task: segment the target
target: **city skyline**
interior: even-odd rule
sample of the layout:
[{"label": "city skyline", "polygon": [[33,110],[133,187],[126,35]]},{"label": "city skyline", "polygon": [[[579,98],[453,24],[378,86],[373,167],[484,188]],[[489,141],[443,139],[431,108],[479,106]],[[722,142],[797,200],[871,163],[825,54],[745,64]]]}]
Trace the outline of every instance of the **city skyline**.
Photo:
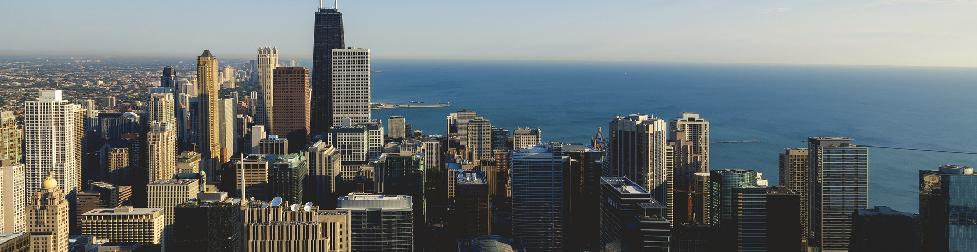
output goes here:
[{"label": "city skyline", "polygon": [[[340,1],[340,10],[347,13],[347,44],[376,50],[380,59],[516,60],[663,62],[690,63],[874,65],[973,67],[977,33],[970,32],[968,24],[977,23],[977,1],[957,0],[879,0],[806,3],[802,1],[756,1],[746,2],[690,1],[673,3],[661,1],[621,1],[597,4],[581,1],[564,2],[560,4],[505,1],[471,3],[432,0],[407,2],[391,1]],[[77,2],[60,1],[55,8],[50,2],[0,2],[0,29],[9,37],[0,55],[33,55],[58,54],[142,57],[173,57],[219,46],[215,53],[227,58],[251,58],[255,47],[277,46],[283,58],[309,59],[312,51],[312,35],[307,31],[314,19],[307,13],[316,9],[319,2],[291,0],[286,2],[220,1],[197,3],[178,1],[165,4],[121,1]],[[265,22],[243,16],[266,15],[274,21]],[[264,34],[244,32],[251,29],[276,31]],[[169,14],[179,14],[180,18],[163,18]],[[196,23],[213,23],[213,26],[197,26]],[[332,1],[325,1],[325,7],[331,7]],[[58,25],[71,21],[71,26]]]},{"label": "city skyline", "polygon": [[[941,51],[967,55],[971,47],[953,48],[946,43],[968,43],[970,34],[939,22],[966,20],[953,15],[977,6],[977,0],[865,0],[860,3],[809,4],[798,0],[733,3],[694,0],[674,3],[659,0],[592,4],[574,0],[557,4],[512,2],[472,3],[362,3],[365,15],[322,0],[302,15],[315,17],[311,25],[283,15],[297,0],[255,10],[265,2],[219,0],[203,3],[168,2],[164,5],[105,0],[53,18],[37,16],[39,24],[83,14],[78,21],[47,30],[63,45],[45,45],[50,48],[99,50],[78,42],[94,35],[115,51],[91,57],[0,57],[0,199],[0,250],[25,251],[123,250],[150,251],[492,251],[969,251],[977,249],[977,180],[974,123],[977,68],[841,67],[754,65],[727,65],[754,59],[784,59],[770,64],[808,64],[825,59],[892,64],[954,61]],[[141,57],[204,41],[213,44],[182,55],[198,55],[195,62],[121,61],[113,55],[140,46]],[[677,62],[701,60],[709,64],[578,63],[584,61],[658,61],[657,51]],[[250,47],[249,61],[232,60],[239,46],[266,37],[284,42]],[[304,26],[313,52],[296,49],[290,30]],[[375,68],[374,55],[414,60]],[[957,39],[938,36],[905,40],[892,31],[908,37],[945,32]],[[260,13],[261,22],[235,20],[242,13]],[[302,66],[278,48],[304,53]],[[918,19],[926,11],[938,11],[938,19]],[[42,38],[14,34],[14,43]],[[154,28],[157,17],[168,20],[165,28]],[[248,40],[226,34],[247,30]],[[427,61],[449,54],[453,61]],[[100,29],[116,29],[109,33],[83,33]],[[386,26],[411,26],[391,31]],[[217,35],[225,42],[207,41]]]}]

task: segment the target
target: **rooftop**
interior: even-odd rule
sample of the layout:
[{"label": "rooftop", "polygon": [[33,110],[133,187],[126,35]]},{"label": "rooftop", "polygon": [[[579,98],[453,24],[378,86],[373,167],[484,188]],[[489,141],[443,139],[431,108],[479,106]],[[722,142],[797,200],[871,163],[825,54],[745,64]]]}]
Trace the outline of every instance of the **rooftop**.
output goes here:
[{"label": "rooftop", "polygon": [[159,180],[155,181],[149,183],[149,185],[185,185],[194,184],[198,182],[197,180],[191,179],[167,179],[163,180]]},{"label": "rooftop", "polygon": [[156,208],[134,208],[130,206],[122,206],[124,207],[110,208],[99,208],[91,210],[83,214],[83,216],[98,215],[146,215],[157,213],[161,213],[162,209]]},{"label": "rooftop", "polygon": [[25,235],[27,233],[21,232],[14,232],[8,233],[4,232],[6,233],[0,233],[0,244],[3,244],[8,242],[9,241]]},{"label": "rooftop", "polygon": [[377,194],[351,193],[350,194],[339,198],[337,209],[354,209],[358,210],[371,209],[398,210],[408,210],[412,209],[412,199],[410,196],[400,195],[381,195]]}]

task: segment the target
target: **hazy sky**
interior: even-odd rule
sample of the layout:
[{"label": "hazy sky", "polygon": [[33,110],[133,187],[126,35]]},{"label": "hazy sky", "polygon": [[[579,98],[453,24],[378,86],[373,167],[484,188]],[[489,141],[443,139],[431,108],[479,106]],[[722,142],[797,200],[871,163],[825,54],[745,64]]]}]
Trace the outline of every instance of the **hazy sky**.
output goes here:
[{"label": "hazy sky", "polygon": [[[957,66],[977,66],[977,0],[633,0],[583,1],[579,0],[350,0],[340,2],[340,9],[345,15],[347,45],[371,48],[377,58],[647,61],[665,62],[764,63]],[[87,54],[194,57],[204,49],[210,49],[219,57],[251,57],[258,46],[277,46],[283,58],[311,58],[312,26],[317,0],[169,0],[165,1],[123,0],[66,1],[62,0],[0,0],[0,54]]]}]

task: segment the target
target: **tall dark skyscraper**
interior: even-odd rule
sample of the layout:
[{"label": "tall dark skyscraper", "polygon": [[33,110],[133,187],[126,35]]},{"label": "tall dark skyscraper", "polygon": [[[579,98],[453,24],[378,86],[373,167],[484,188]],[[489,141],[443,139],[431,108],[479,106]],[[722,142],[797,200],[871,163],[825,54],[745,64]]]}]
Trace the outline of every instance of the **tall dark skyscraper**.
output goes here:
[{"label": "tall dark skyscraper", "polygon": [[169,66],[167,66],[163,68],[163,69],[160,81],[160,86],[163,87],[167,87],[176,89],[177,88],[176,77],[176,70]]},{"label": "tall dark skyscraper", "polygon": [[331,70],[332,66],[331,62],[332,49],[338,49],[345,48],[342,14],[336,8],[328,9],[320,7],[315,16],[314,34],[313,65],[311,92],[312,110],[311,130],[312,134],[319,134],[327,132],[332,125],[333,120],[332,110],[331,91],[332,85]]}]

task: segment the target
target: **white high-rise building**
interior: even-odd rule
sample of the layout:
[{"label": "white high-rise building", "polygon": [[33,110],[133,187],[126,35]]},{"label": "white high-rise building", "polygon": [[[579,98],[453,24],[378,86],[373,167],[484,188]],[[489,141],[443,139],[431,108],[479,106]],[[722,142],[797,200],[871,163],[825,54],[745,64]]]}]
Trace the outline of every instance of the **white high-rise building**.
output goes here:
[{"label": "white high-rise building", "polygon": [[150,98],[147,105],[148,109],[148,117],[147,121],[151,122],[154,121],[164,122],[174,127],[177,123],[175,113],[175,100],[173,94],[172,89],[164,87],[154,87],[150,89]]},{"label": "white high-rise building", "polygon": [[366,123],[371,121],[370,107],[371,93],[371,61],[369,49],[355,48],[348,49],[333,49],[332,54],[332,96],[333,126],[340,126],[344,120],[349,120],[353,124]]},{"label": "white high-rise building", "polygon": [[172,178],[176,171],[176,131],[172,124],[165,123],[157,121],[151,121],[147,136],[147,145],[148,165],[147,169],[149,178],[149,182],[168,179]]},{"label": "white high-rise building", "polygon": [[218,101],[218,115],[219,117],[217,121],[219,130],[218,143],[220,151],[220,162],[223,163],[229,162],[232,155],[237,154],[235,141],[236,137],[235,130],[236,101],[232,98],[223,98]]},{"label": "white high-rise building", "polygon": [[2,222],[0,232],[4,233],[17,232],[26,232],[25,216],[25,212],[26,207],[25,202],[27,195],[25,194],[24,165],[4,160],[0,160],[0,191],[0,219]]},{"label": "white high-rise building", "polygon": [[257,110],[255,119],[257,124],[266,125],[269,129],[273,129],[272,124],[272,111],[274,106],[273,79],[274,70],[278,65],[278,56],[277,49],[273,47],[258,48],[257,67],[258,84],[259,86]]},{"label": "white high-rise building", "polygon": [[250,141],[251,151],[250,153],[257,153],[259,150],[259,145],[261,140],[266,138],[267,136],[264,125],[253,125],[251,128],[251,137]]},{"label": "white high-rise building", "polygon": [[79,105],[70,103],[62,98],[62,90],[41,90],[39,98],[35,101],[29,101],[25,102],[24,125],[25,166],[26,182],[26,193],[31,196],[41,190],[40,186],[48,174],[52,174],[60,187],[60,191],[70,194],[78,188],[81,182],[81,139],[83,132],[83,110]]}]

